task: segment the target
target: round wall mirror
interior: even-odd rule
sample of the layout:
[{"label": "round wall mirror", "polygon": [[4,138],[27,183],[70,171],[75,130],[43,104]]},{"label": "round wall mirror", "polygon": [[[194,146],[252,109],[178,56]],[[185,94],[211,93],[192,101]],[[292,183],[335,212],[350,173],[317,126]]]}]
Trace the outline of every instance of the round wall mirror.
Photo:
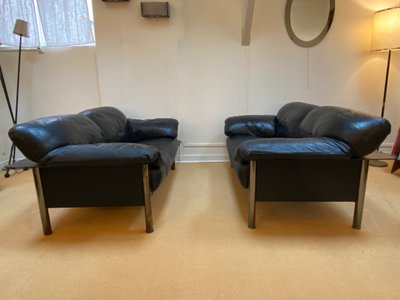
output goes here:
[{"label": "round wall mirror", "polygon": [[285,23],[288,34],[294,43],[302,47],[311,47],[319,43],[325,36],[329,30],[333,20],[335,8],[335,0],[287,0],[285,12]]}]

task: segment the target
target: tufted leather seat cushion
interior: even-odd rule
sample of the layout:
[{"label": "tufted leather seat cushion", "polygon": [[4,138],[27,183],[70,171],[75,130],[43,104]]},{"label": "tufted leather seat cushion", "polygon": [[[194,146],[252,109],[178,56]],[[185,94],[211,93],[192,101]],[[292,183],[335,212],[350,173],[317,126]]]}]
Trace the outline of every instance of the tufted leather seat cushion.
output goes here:
[{"label": "tufted leather seat cushion", "polygon": [[252,139],[244,142],[238,147],[235,159],[238,161],[244,161],[272,159],[339,159],[350,158],[351,154],[351,148],[345,143],[332,139],[324,137],[319,137],[317,138],[281,138],[259,139]]},{"label": "tufted leather seat cushion", "polygon": [[38,162],[43,165],[51,165],[51,167],[65,167],[104,166],[132,166],[144,164],[153,164],[159,166],[160,153],[158,149],[154,147],[146,145],[133,143],[98,143],[100,144],[70,145],[55,149],[48,153]]}]

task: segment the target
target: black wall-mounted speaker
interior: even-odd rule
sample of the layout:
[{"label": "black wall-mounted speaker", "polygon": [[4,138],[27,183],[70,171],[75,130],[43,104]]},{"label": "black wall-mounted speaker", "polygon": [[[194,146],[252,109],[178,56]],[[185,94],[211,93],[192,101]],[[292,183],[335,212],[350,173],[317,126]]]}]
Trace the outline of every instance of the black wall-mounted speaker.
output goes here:
[{"label": "black wall-mounted speaker", "polygon": [[141,13],[143,17],[153,18],[168,17],[170,16],[169,7],[169,3],[167,2],[141,2]]}]

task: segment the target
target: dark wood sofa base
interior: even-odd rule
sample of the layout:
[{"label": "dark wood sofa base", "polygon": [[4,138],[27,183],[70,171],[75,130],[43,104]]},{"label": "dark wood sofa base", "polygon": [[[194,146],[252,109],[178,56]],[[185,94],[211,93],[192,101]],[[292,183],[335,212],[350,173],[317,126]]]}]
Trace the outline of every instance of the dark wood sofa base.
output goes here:
[{"label": "dark wood sofa base", "polygon": [[[143,166],[120,168],[122,167],[92,168],[66,168],[60,171],[61,168],[44,168],[36,167],[32,169],[36,190],[38,203],[44,235],[51,235],[52,229],[48,209],[58,207],[89,207],[112,206],[144,206],[145,216],[146,232],[150,233],[154,232],[151,199],[152,192],[150,188],[149,171],[148,165],[141,165]],[[90,179],[90,173],[97,173],[95,178],[92,182]],[[100,173],[109,174],[108,176],[99,176]],[[118,177],[113,176],[113,173],[120,173]],[[118,196],[111,197],[109,196],[116,193]],[[125,173],[128,176],[120,176]],[[141,185],[135,184],[141,181]],[[70,188],[72,184],[75,188]],[[112,201],[114,198],[119,200]]]},{"label": "dark wood sofa base", "polygon": [[361,230],[361,226],[368,173],[369,161],[365,159],[353,159],[351,160],[278,160],[250,161],[249,201],[248,202],[248,227],[252,229],[256,228],[256,201],[292,201],[303,202],[307,201],[320,202],[355,202],[355,207],[352,228]]}]

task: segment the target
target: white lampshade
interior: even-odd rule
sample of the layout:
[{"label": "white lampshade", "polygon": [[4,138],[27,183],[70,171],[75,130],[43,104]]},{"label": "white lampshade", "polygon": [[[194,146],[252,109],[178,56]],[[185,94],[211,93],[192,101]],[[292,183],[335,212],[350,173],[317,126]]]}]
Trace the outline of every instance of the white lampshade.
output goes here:
[{"label": "white lampshade", "polygon": [[14,29],[13,32],[14,34],[19,35],[25,37],[29,37],[28,30],[28,25],[29,23],[23,20],[19,19],[17,19],[15,23]]},{"label": "white lampshade", "polygon": [[371,51],[378,51],[398,49],[400,48],[400,7],[395,7],[375,12],[373,18],[373,28],[371,46]]}]

